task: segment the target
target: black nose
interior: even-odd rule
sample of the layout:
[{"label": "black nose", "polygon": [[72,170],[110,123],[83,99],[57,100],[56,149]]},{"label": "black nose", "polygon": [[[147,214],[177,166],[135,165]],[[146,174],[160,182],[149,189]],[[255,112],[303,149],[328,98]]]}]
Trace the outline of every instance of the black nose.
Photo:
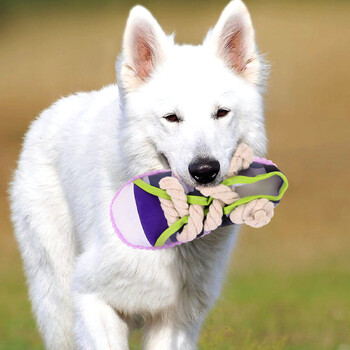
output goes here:
[{"label": "black nose", "polygon": [[199,159],[189,164],[189,171],[191,175],[198,183],[202,184],[206,184],[212,182],[216,177],[220,170],[220,164],[217,160]]}]

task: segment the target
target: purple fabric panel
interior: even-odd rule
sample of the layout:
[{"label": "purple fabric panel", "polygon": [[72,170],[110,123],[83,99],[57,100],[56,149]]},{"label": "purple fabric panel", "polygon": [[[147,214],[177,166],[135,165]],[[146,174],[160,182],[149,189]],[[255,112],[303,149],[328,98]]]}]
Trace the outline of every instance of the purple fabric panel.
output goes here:
[{"label": "purple fabric panel", "polygon": [[135,186],[134,191],[135,199],[139,217],[142,226],[146,236],[151,245],[154,246],[154,245],[159,237],[168,227],[163,211],[160,205],[159,197],[150,194],[137,186]]}]

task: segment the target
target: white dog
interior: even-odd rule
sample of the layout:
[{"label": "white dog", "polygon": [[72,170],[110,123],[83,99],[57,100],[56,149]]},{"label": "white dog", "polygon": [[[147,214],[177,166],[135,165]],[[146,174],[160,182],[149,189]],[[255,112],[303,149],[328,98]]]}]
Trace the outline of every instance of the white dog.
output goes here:
[{"label": "white dog", "polygon": [[154,251],[135,249],[125,245],[114,232],[109,215],[109,204],[120,186],[134,176],[155,169],[170,168],[187,184],[218,185],[225,177],[233,154],[239,142],[245,142],[260,156],[264,155],[266,144],[263,116],[262,90],[265,67],[256,47],[252,23],[246,7],[240,0],[233,0],[224,10],[218,22],[200,46],[175,45],[172,36],[166,36],[154,17],[144,7],[136,6],[130,12],[123,39],[123,52],[117,62],[118,83],[90,93],[79,93],[60,100],[40,115],[27,133],[11,189],[12,217],[28,280],[30,296],[37,322],[47,348],[56,350],[75,349],[128,349],[128,335],[133,326],[143,325],[144,333],[143,347],[148,350],[195,349],[201,323],[219,295],[224,272],[235,237],[235,229],[219,229],[200,239],[169,249]]}]

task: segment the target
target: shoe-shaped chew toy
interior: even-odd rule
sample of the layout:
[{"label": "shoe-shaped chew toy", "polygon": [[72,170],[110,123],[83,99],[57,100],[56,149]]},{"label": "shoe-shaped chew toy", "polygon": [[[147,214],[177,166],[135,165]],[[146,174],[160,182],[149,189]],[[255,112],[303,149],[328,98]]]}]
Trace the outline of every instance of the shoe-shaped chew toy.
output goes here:
[{"label": "shoe-shaped chew toy", "polygon": [[[113,226],[120,239],[126,244],[134,248],[151,249],[165,249],[202,237],[218,227],[244,223],[254,227],[261,227],[270,221],[274,212],[274,207],[278,204],[288,187],[287,177],[271,161],[261,158],[253,157],[253,152],[244,144],[240,144],[231,163],[231,168],[237,168],[236,172],[231,172],[231,176],[215,187],[195,188],[182,182],[169,170],[152,171],[135,177],[121,187],[113,199],[110,208],[110,215]],[[252,153],[246,157],[234,159],[237,154],[243,150],[247,156],[247,150]]]}]

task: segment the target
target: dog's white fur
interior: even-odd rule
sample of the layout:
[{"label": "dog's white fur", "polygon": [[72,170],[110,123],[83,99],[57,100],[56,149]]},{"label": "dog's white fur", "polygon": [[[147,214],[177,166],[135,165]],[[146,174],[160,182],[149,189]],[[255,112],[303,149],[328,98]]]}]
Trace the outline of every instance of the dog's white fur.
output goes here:
[{"label": "dog's white fur", "polygon": [[[234,229],[218,230],[202,238],[175,248],[158,251],[135,250],[122,243],[114,232],[109,217],[109,205],[118,188],[133,176],[152,170],[170,166],[185,182],[195,184],[188,171],[189,162],[199,157],[217,158],[222,169],[213,185],[223,180],[238,142],[243,141],[250,145],[258,155],[264,155],[266,142],[263,119],[262,88],[264,67],[255,45],[254,32],[248,11],[240,0],[235,0],[228,4],[214,29],[210,31],[202,46],[179,46],[173,43],[173,37],[166,36],[152,15],[144,7],[136,6],[130,13],[124,36],[123,53],[117,63],[118,84],[88,93],[79,93],[60,100],[40,115],[27,133],[11,189],[12,217],[25,268],[34,312],[47,349],[127,349],[129,329],[142,323],[144,327],[144,349],[195,349],[200,326],[219,294],[223,275],[235,237]],[[231,110],[227,116],[216,120],[215,113],[220,106]],[[182,121],[172,123],[162,117],[175,112]]]}]

